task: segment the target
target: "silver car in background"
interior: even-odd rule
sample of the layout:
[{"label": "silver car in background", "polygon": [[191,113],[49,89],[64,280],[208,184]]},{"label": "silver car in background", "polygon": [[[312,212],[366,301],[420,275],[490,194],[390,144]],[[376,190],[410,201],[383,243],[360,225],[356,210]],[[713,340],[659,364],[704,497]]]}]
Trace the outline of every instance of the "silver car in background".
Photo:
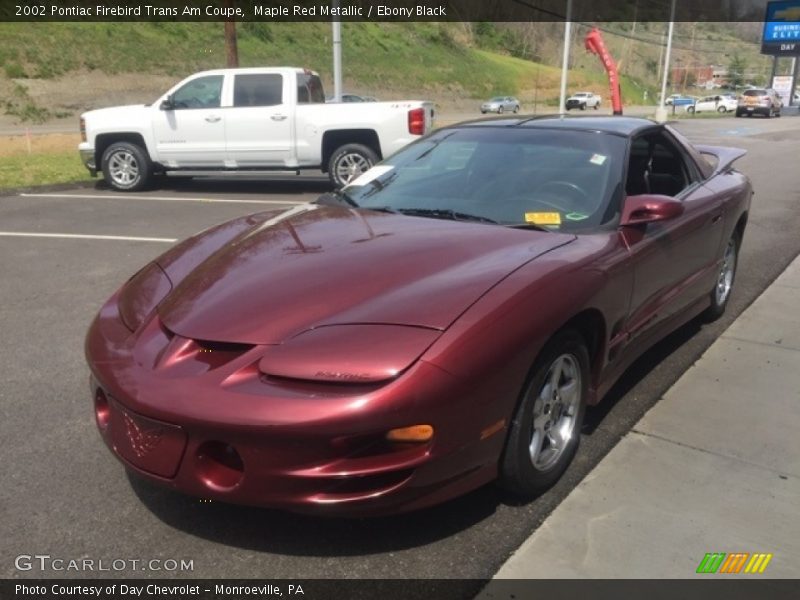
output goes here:
[{"label": "silver car in background", "polygon": [[481,113],[494,112],[501,114],[506,111],[516,113],[520,110],[520,102],[514,97],[507,96],[505,97],[495,97],[482,104],[480,109]]}]

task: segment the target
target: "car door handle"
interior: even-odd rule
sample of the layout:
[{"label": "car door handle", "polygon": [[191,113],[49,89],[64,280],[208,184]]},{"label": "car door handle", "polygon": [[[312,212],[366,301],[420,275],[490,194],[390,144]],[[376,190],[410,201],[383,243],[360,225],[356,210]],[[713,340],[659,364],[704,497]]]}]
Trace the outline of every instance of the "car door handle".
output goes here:
[{"label": "car door handle", "polygon": [[270,118],[275,121],[280,121],[284,120],[288,117],[287,116],[282,114],[272,114]]},{"label": "car door handle", "polygon": [[205,120],[210,123],[215,123],[221,120],[221,117],[216,115],[210,115],[206,117],[205,116]]},{"label": "car door handle", "polygon": [[712,217],[711,222],[713,224],[715,224],[721,221],[722,217],[722,214],[717,214]]}]

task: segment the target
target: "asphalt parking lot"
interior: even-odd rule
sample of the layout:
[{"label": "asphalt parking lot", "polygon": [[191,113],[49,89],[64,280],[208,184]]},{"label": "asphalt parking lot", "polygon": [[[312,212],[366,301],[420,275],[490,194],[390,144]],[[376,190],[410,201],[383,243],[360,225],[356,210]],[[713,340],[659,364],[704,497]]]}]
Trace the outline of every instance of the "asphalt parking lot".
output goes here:
[{"label": "asphalt parking lot", "polygon": [[85,330],[101,303],[133,273],[177,240],[232,217],[311,201],[328,189],[325,178],[309,177],[259,180],[168,180],[161,190],[138,194],[117,194],[100,187],[0,197],[0,361],[3,475],[0,507],[5,533],[1,542],[3,577],[94,577],[99,576],[160,577],[164,571],[83,572],[17,571],[13,561],[19,554],[45,554],[64,559],[190,559],[195,569],[168,575],[207,578],[488,578],[663,393],[800,251],[800,118],[764,119],[724,119],[683,120],[677,127],[696,142],[744,147],[750,152],[737,166],[751,177],[756,191],[732,300],[725,318],[710,326],[689,323],[638,360],[602,404],[589,412],[579,455],[565,477],[542,497],[521,506],[490,485],[450,503],[419,513],[375,520],[330,520],[200,501],[169,492],[129,477],[104,446],[95,430],[82,347]]}]

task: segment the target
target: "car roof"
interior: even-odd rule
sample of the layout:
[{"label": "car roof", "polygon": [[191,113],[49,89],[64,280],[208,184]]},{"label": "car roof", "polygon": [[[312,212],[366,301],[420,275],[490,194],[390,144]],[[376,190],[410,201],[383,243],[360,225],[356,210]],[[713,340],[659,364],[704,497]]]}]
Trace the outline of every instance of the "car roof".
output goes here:
[{"label": "car roof", "polygon": [[446,127],[447,129],[467,127],[512,127],[517,128],[575,130],[603,132],[628,137],[632,136],[641,131],[660,126],[660,124],[649,119],[633,117],[617,116],[583,116],[561,115],[546,115],[534,117],[527,116],[513,117],[485,118],[459,123]]}]

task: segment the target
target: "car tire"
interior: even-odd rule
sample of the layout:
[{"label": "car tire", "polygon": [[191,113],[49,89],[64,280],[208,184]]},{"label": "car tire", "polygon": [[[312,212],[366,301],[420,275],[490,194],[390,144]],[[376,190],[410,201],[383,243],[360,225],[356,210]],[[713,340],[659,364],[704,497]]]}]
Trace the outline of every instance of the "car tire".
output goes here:
[{"label": "car tire", "polygon": [[150,184],[153,174],[153,165],[147,153],[139,145],[128,142],[117,142],[111,144],[103,153],[101,161],[101,168],[105,182],[114,190],[125,192],[140,191]]},{"label": "car tire", "polygon": [[498,115],[503,114],[504,110],[502,106],[500,106],[497,111],[497,113]]},{"label": "car tire", "polygon": [[716,110],[720,113],[726,113],[727,111],[728,110],[724,107],[726,106],[721,106]]},{"label": "car tire", "polygon": [[729,302],[735,279],[738,262],[738,256],[741,240],[740,235],[736,231],[728,241],[725,248],[715,284],[710,293],[710,305],[703,314],[703,321],[710,322],[719,319],[724,313]]},{"label": "car tire", "polygon": [[584,103],[580,105],[580,110],[584,111],[586,108],[586,104]]},{"label": "car tire", "polygon": [[599,103],[596,103],[593,108],[595,109],[593,110],[598,110],[599,106]]},{"label": "car tire", "polygon": [[486,114],[486,111],[484,110],[479,111],[482,113],[480,114]]},{"label": "car tire", "polygon": [[695,108],[694,106],[689,106],[688,108],[687,106],[686,112],[690,114],[694,114],[696,109]]},{"label": "car tire", "polygon": [[[531,497],[538,495],[553,485],[568,467],[577,451],[589,388],[590,359],[584,338],[575,330],[565,329],[555,335],[543,348],[528,375],[510,425],[505,447],[500,460],[498,482],[500,486],[518,496]],[[555,430],[561,430],[563,435],[552,437]],[[558,378],[558,384],[553,390],[552,379]],[[572,392],[564,392],[571,387]]]},{"label": "car tire", "polygon": [[515,114],[518,113],[520,109],[519,105],[516,105],[513,110],[514,115]]},{"label": "car tire", "polygon": [[343,145],[333,152],[328,163],[328,172],[330,181],[337,189],[345,186],[377,163],[379,159],[376,153],[368,146],[356,143]]}]

